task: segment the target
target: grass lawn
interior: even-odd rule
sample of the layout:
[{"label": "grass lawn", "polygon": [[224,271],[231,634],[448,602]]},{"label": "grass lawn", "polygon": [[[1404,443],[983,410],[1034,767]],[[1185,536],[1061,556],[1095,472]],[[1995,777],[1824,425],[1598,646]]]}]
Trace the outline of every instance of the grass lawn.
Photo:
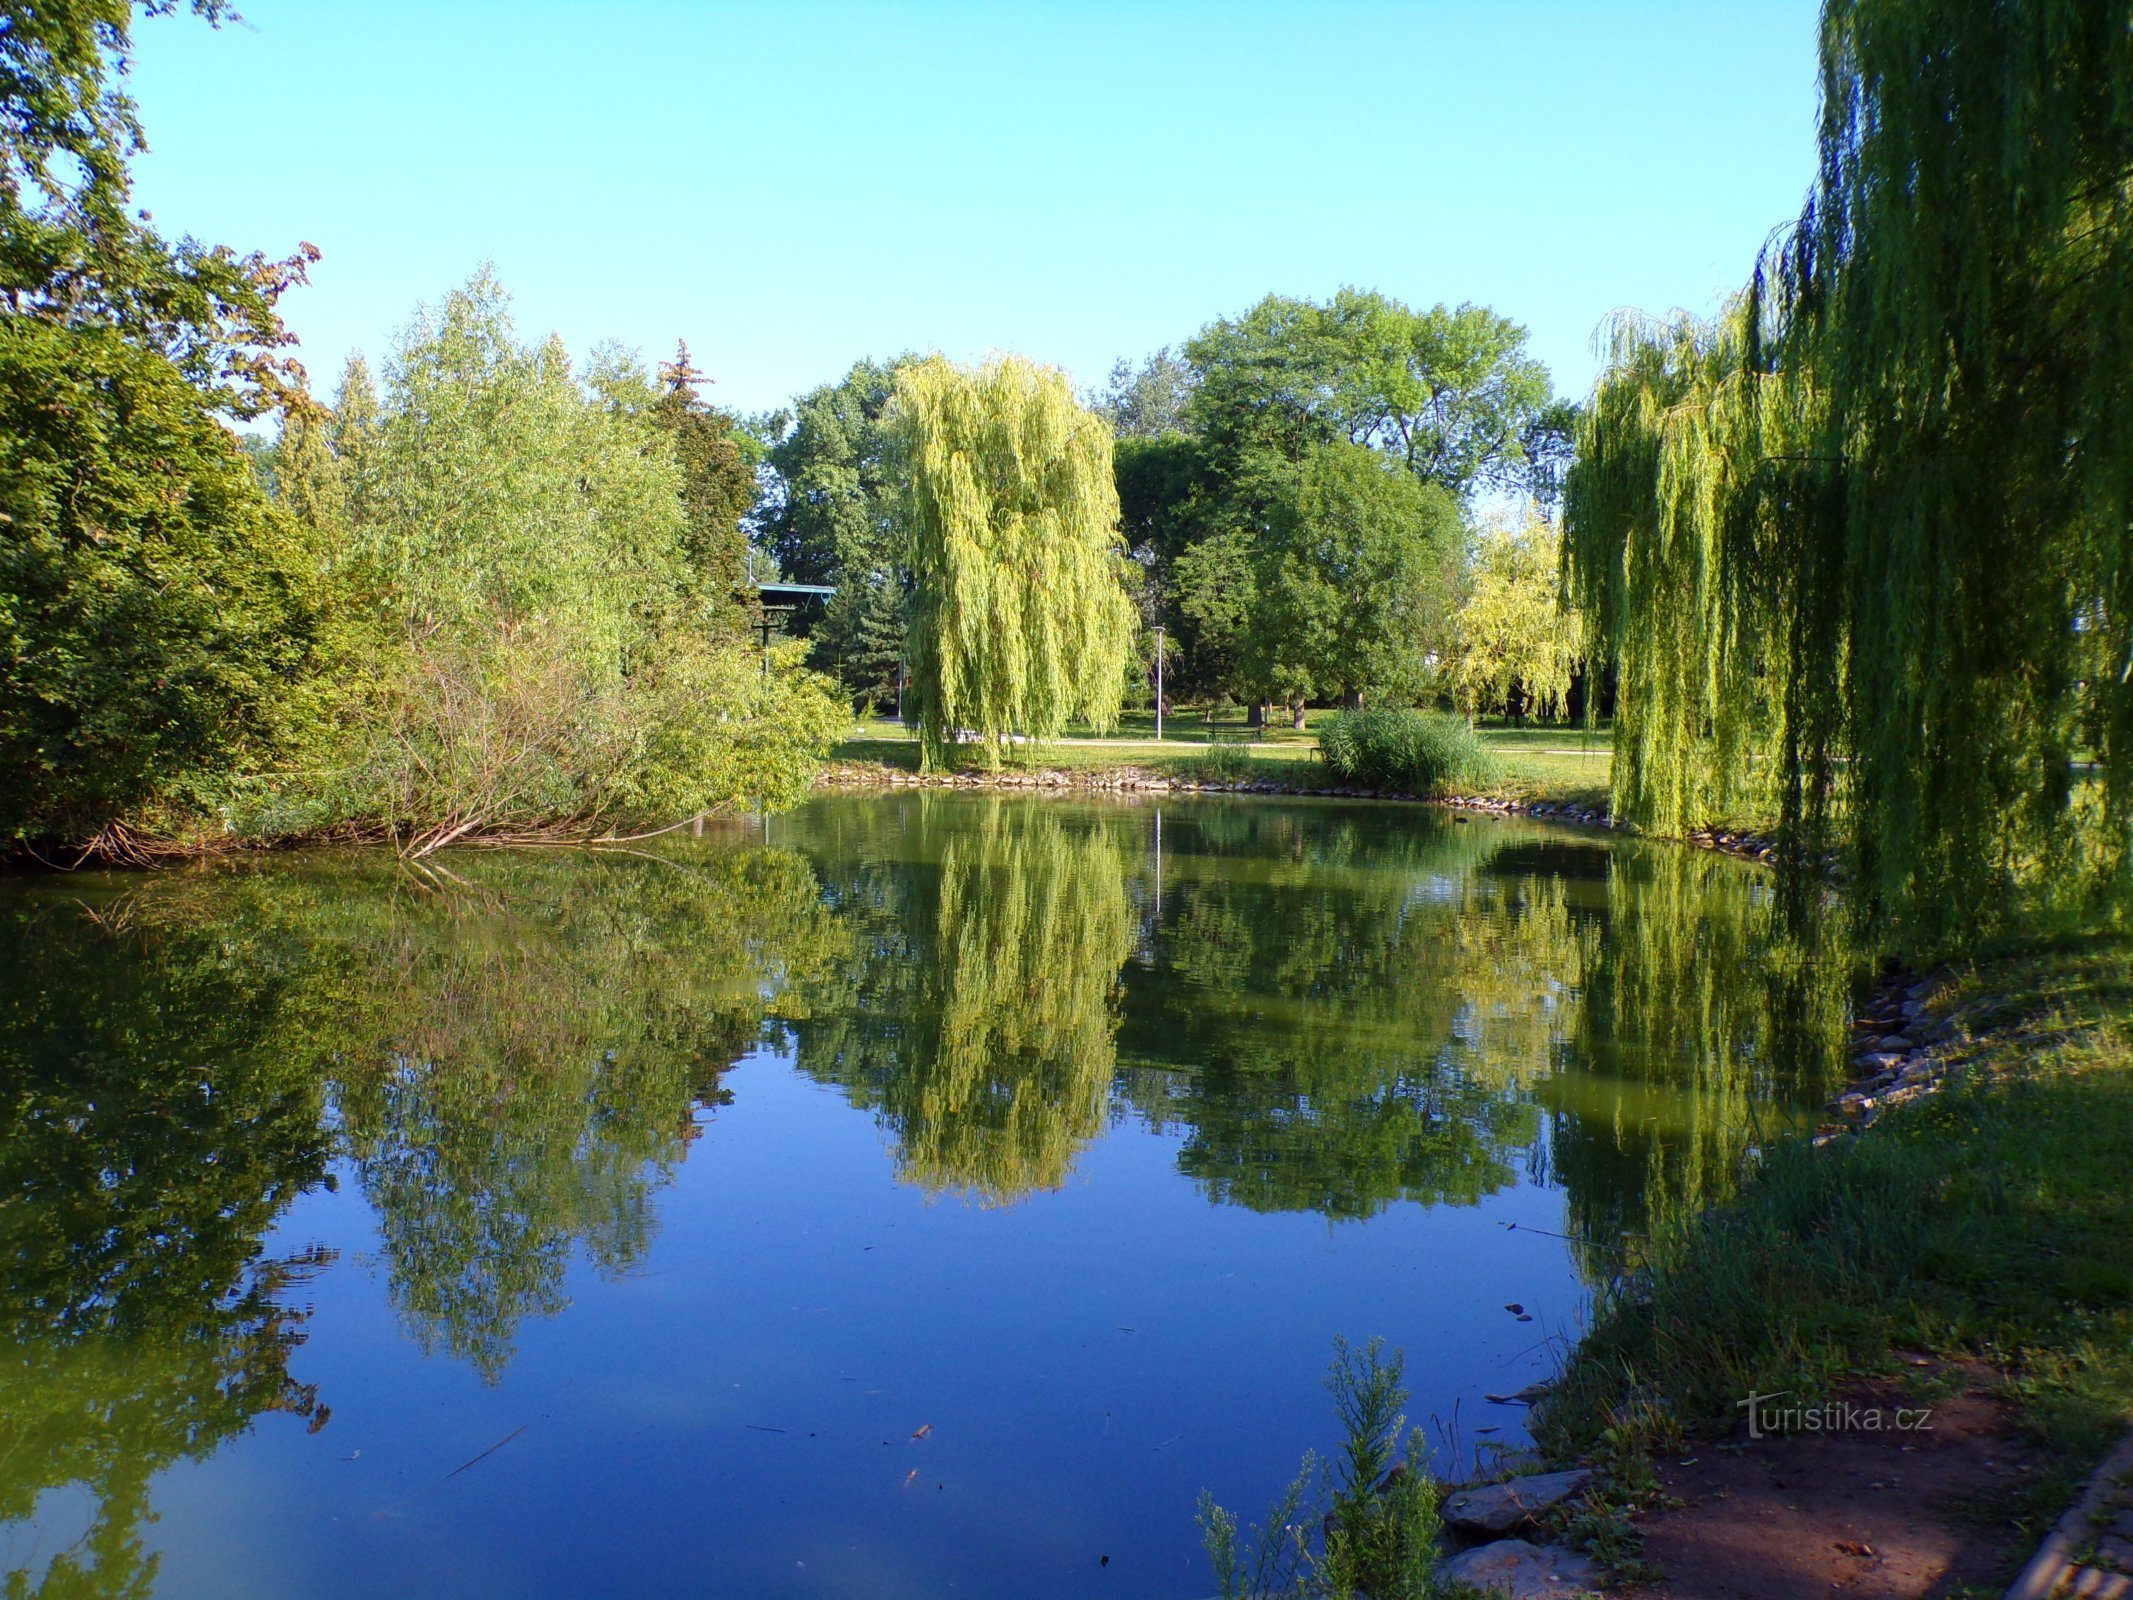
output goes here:
[{"label": "grass lawn", "polygon": [[[1154,741],[1152,711],[1125,712],[1119,728],[1101,737],[1071,730],[1061,741],[1028,752],[1039,769],[1094,773],[1131,768],[1178,778],[1255,777],[1306,787],[1330,780],[1317,758],[1313,734],[1283,725],[1255,733],[1233,712],[1217,724],[1214,745],[1203,715],[1179,712],[1166,718],[1163,741]],[[1499,761],[1498,778],[1480,792],[1520,800],[1587,805],[1605,804],[1609,766],[1609,732],[1578,727],[1501,727],[1482,724],[1479,732]],[[919,745],[898,723],[879,721],[862,725],[832,751],[832,759],[916,771]],[[973,749],[963,752],[958,771],[983,770],[982,756]],[[1314,709],[1310,721],[1331,714]]]},{"label": "grass lawn", "polygon": [[1566,1456],[1683,1450],[1685,1439],[1722,1433],[1739,1421],[1738,1401],[1750,1392],[1827,1396],[1850,1378],[1916,1373],[1909,1355],[1986,1362],[2066,1476],[2033,1489],[2036,1506],[2002,1508],[2049,1521],[2071,1484],[2133,1419],[2133,941],[2118,933],[2066,937],[1962,972],[1930,1005],[1977,1031],[1961,1081],[1922,1101],[1888,1110],[1867,1134],[1826,1145],[1780,1144],[1737,1202],[1655,1236],[1638,1290],[1604,1307],[1535,1420],[1543,1443]]}]

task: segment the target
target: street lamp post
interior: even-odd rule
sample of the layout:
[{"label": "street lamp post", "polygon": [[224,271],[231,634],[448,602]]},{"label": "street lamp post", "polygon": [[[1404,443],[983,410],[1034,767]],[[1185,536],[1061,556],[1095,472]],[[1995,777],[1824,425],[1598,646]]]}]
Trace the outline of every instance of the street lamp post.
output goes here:
[{"label": "street lamp post", "polygon": [[1163,684],[1164,680],[1164,628],[1158,624],[1156,631],[1155,738],[1159,743],[1162,739],[1164,704]]}]

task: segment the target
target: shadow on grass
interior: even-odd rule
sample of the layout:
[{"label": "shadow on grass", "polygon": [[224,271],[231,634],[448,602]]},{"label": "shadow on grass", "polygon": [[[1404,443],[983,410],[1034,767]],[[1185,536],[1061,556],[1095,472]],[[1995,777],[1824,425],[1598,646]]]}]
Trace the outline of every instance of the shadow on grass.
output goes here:
[{"label": "shadow on grass", "polygon": [[1756,1183],[1736,1202],[1653,1238],[1648,1264],[1609,1297],[1533,1422],[1544,1446],[1567,1455],[1675,1447],[1685,1435],[1725,1432],[1748,1393],[1823,1395],[1857,1374],[1900,1370],[1903,1351],[1984,1359],[2000,1371],[2028,1421],[2053,1447],[2092,1461],[2133,1414],[2133,950],[2121,936],[2054,939],[2048,948],[1974,969],[1933,1002],[1991,1025],[1989,1034],[1955,1049],[1969,1058],[1959,1081],[1936,1096],[1889,1112],[1866,1135],[1815,1148],[1799,1142],[1774,1149]]}]

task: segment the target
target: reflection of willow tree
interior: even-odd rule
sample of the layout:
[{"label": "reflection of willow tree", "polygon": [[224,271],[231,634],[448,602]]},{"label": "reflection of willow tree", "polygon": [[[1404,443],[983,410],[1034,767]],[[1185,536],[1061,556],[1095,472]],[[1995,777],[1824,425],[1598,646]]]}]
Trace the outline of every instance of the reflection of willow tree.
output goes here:
[{"label": "reflection of willow tree", "polygon": [[327,1409],[286,1370],[304,1318],[278,1304],[280,1294],[327,1259],[260,1260],[261,1239],[283,1206],[326,1172],[321,1090],[307,1072],[264,1044],[293,980],[287,948],[248,925],[143,917],[124,901],[86,919],[75,904],[27,892],[0,921],[0,966],[10,977],[0,1035],[0,1377],[0,1524],[29,1517],[45,1489],[79,1484],[93,1504],[87,1532],[42,1567],[7,1573],[7,1595],[147,1595],[157,1562],[143,1547],[151,1478],[176,1461],[204,1457],[267,1411],[287,1411],[324,1425]]},{"label": "reflection of willow tree", "polygon": [[721,1102],[720,1073],[762,1037],[767,999],[815,973],[839,941],[805,861],[780,851],[723,849],[676,863],[629,856],[517,855],[488,858],[463,870],[476,880],[437,900],[337,893],[333,950],[356,974],[334,1073],[346,1140],[378,1218],[396,1306],[423,1347],[449,1349],[493,1380],[509,1359],[520,1321],[561,1309],[566,1268],[579,1249],[600,1272],[619,1273],[644,1257],[653,1232],[652,1198],[696,1137],[695,1107]]},{"label": "reflection of willow tree", "polygon": [[[898,813],[916,828],[874,831],[859,847],[874,864],[831,886],[830,899],[852,926],[855,959],[837,981],[813,992],[815,1020],[798,1025],[800,1066],[875,1111],[896,1140],[899,1173],[931,1189],[962,1189],[995,1202],[1063,1182],[1077,1149],[1103,1127],[1114,1064],[1119,972],[1132,950],[1135,923],[1125,887],[1126,861],[1118,824],[988,797],[969,806],[922,797]],[[853,860],[852,840],[840,840],[840,859]]]},{"label": "reflection of willow tree", "polygon": [[1243,819],[1217,811],[1191,834],[1173,827],[1163,924],[1151,982],[1136,984],[1123,1041],[1127,1053],[1155,1065],[1189,1062],[1191,1071],[1136,1070],[1128,1092],[1150,1118],[1187,1130],[1179,1165],[1218,1199],[1265,1210],[1314,1209],[1336,1217],[1366,1217],[1398,1198],[1470,1204],[1515,1179],[1514,1154],[1535,1144],[1539,1119],[1525,1086],[1556,1065],[1556,1048],[1570,1025],[1571,983],[1597,928],[1576,900],[1577,878],[1604,870],[1604,852],[1558,844],[1558,873],[1497,874],[1482,869],[1512,835],[1433,816],[1267,812]]},{"label": "reflection of willow tree", "polygon": [[1807,935],[1793,931],[1768,880],[1722,858],[1676,847],[1618,847],[1608,885],[1609,930],[1587,971],[1578,1048],[1585,1070],[1550,1085],[1553,1173],[1567,1190],[1571,1225],[1589,1278],[1604,1280],[1635,1261],[1635,1246],[1652,1227],[1730,1197],[1750,1156],[1816,1103],[1840,1063],[1845,1030],[1847,969],[1831,917]]}]

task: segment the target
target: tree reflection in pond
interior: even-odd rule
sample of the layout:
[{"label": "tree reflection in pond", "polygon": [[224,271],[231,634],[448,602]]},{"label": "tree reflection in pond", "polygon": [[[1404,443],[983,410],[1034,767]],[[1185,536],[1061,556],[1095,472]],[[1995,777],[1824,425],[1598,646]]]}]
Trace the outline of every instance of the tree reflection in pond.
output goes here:
[{"label": "tree reflection in pond", "polygon": [[1120,974],[1133,948],[1135,921],[1126,886],[1131,831],[1116,820],[1049,812],[988,796],[969,807],[922,794],[900,810],[897,834],[877,833],[867,854],[831,865],[831,898],[854,935],[850,962],[835,980],[808,994],[815,1020],[796,1025],[800,1066],[874,1111],[893,1139],[899,1174],[923,1186],[1000,1204],[1065,1181],[1076,1151],[1104,1126],[1113,1081]]},{"label": "tree reflection in pond", "polygon": [[1062,1182],[1075,1149],[1102,1127],[1107,1099],[1182,1137],[1178,1166],[1218,1202],[1361,1219],[1398,1200],[1471,1204],[1521,1178],[1562,1177],[1598,1282],[1652,1216],[1720,1198],[1774,1126],[1772,1102],[1808,1103],[1834,1064],[1843,1003],[1843,961],[1790,938],[1760,881],[1735,863],[1669,847],[1462,820],[1439,812],[1207,802],[1168,808],[1168,853],[1159,853],[1156,807],[1064,805],[916,793],[862,812],[835,806],[801,814],[784,836],[814,859],[853,943],[833,982],[808,990],[810,1019],[797,1028],[800,1066],[879,1114],[907,1178],[997,1202]]},{"label": "tree reflection in pond", "polygon": [[397,1307],[418,1343],[462,1357],[493,1379],[509,1360],[520,1322],[562,1309],[564,1272],[578,1252],[603,1274],[621,1273],[642,1260],[654,1231],[653,1200],[698,1134],[694,1111],[721,1103],[721,1073],[763,1038],[766,1012],[794,982],[810,979],[843,942],[805,862],[789,853],[751,848],[701,853],[684,860],[546,854],[488,855],[460,868],[466,880],[439,897],[400,893],[342,896],[326,948],[356,974],[329,1067],[349,1153],[377,1217]]},{"label": "tree reflection in pond", "polygon": [[303,965],[274,934],[145,914],[140,904],[116,899],[94,917],[55,895],[0,915],[0,969],[10,974],[0,1053],[0,1492],[0,1524],[27,1519],[48,1490],[77,1484],[88,1502],[72,1541],[5,1575],[8,1595],[147,1595],[158,1565],[144,1545],[151,1479],[178,1460],[205,1458],[264,1411],[285,1411],[323,1426],[329,1409],[286,1369],[306,1318],[287,1304],[288,1291],[332,1258],[322,1249],[275,1261],[262,1258],[262,1238],[292,1197],[327,1176],[323,1084],[302,1065],[262,1047]]},{"label": "tree reflection in pond", "polygon": [[735,1060],[768,1045],[880,1121],[902,1179],[991,1205],[1059,1187],[1088,1146],[1118,1122],[1173,1139],[1177,1172],[1216,1205],[1361,1220],[1398,1203],[1471,1205],[1526,1181],[1557,1185],[1582,1282],[1598,1286],[1632,1263],[1644,1229],[1729,1194],[1757,1147],[1815,1099],[1843,1044],[1843,952],[1789,936],[1762,881],[1739,865],[1686,851],[1398,808],[1247,803],[1094,804],[912,794],[822,801],[777,824],[775,849],[736,828],[652,855],[470,852],[446,880],[418,881],[380,854],[330,853],[207,872],[12,885],[0,912],[0,1328],[0,1524],[50,1525],[51,1490],[77,1485],[87,1516],[8,1578],[11,1594],[147,1594],[155,1585],[150,1482],[277,1414],[319,1427],[332,1406],[290,1372],[306,1330],[303,1284],[332,1254],[272,1234],[295,1195],[346,1175],[368,1206],[390,1304],[412,1343],[499,1380],[528,1320],[562,1311],[575,1266],[612,1279],[647,1260],[664,1187],[680,1172]]}]

